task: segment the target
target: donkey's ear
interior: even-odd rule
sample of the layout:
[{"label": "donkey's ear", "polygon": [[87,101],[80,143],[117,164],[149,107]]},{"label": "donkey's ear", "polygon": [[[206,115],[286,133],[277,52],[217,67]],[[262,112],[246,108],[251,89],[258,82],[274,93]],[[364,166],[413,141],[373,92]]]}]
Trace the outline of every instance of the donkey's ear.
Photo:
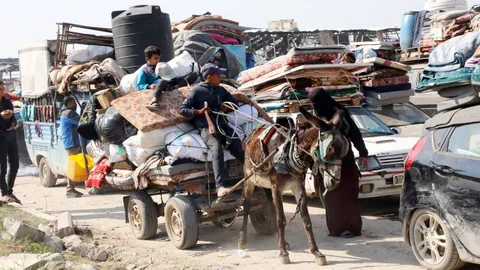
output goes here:
[{"label": "donkey's ear", "polygon": [[310,113],[304,109],[305,108],[300,107],[300,111],[305,118],[316,127],[320,129],[322,131],[327,131],[331,129],[331,128],[327,123],[315,116]]},{"label": "donkey's ear", "polygon": [[343,123],[343,120],[344,112],[340,110],[341,111],[337,111],[330,122],[331,122],[336,129],[340,129]]}]

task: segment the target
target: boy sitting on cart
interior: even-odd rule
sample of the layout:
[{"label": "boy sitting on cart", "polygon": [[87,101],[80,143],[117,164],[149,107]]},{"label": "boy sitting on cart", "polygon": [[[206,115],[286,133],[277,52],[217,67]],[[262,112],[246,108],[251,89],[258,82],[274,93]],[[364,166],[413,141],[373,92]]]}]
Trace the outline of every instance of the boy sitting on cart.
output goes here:
[{"label": "boy sitting on cart", "polygon": [[[201,135],[212,154],[212,160],[218,198],[228,194],[230,189],[225,186],[223,145],[225,146],[236,159],[243,163],[244,161],[244,152],[242,147],[242,143],[233,129],[229,127],[224,117],[219,116],[214,112],[226,111],[225,107],[221,105],[225,102],[230,102],[238,104],[235,99],[224,87],[220,86],[221,80],[220,74],[225,74],[226,70],[210,63],[205,65],[201,68],[201,72],[205,81],[193,89],[180,107],[180,114],[186,117],[193,118],[195,126],[201,131]],[[210,117],[211,114],[212,122],[218,124],[215,127],[215,134],[210,134],[209,129],[209,125],[206,117]],[[209,107],[204,107],[206,102]],[[223,132],[229,136],[222,135]],[[222,129],[222,134],[218,131]]]}]

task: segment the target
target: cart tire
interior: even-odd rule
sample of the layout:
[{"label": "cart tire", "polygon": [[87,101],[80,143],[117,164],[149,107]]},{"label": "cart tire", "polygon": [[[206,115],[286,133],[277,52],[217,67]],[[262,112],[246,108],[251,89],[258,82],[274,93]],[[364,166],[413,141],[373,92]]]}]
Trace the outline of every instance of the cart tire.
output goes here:
[{"label": "cart tire", "polygon": [[143,191],[139,191],[132,194],[130,197],[128,205],[128,216],[132,231],[137,239],[144,240],[152,238],[156,235],[157,230],[158,226],[158,222],[157,209],[151,197],[148,193]]},{"label": "cart tire", "polygon": [[169,238],[175,247],[182,250],[193,248],[196,244],[198,240],[199,230],[196,208],[190,200],[185,196],[176,196],[169,199],[166,204],[165,211],[165,224]]},{"label": "cart tire", "polygon": [[276,210],[272,199],[268,199],[263,208],[259,210],[250,213],[250,217],[252,225],[256,232],[261,235],[271,235],[276,233],[277,229],[276,214]]},{"label": "cart tire", "polygon": [[57,179],[56,177],[51,170],[49,166],[47,158],[42,157],[39,163],[39,176],[41,183],[44,187],[53,187],[56,185]]}]

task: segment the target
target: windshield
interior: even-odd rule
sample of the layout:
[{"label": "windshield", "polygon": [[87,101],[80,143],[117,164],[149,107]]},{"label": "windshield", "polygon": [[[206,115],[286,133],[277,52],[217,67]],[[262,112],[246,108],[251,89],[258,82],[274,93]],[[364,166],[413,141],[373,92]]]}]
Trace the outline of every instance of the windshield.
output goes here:
[{"label": "windshield", "polygon": [[403,104],[395,104],[380,106],[369,106],[368,109],[370,111],[383,122],[390,127],[406,126],[407,125],[422,124],[429,119],[428,115],[414,105],[409,103],[405,103]]},{"label": "windshield", "polygon": [[348,107],[348,110],[352,118],[361,132],[363,137],[383,136],[388,135],[392,135],[394,134],[387,125],[384,124],[381,120],[376,117],[370,112],[364,108],[360,107]]}]

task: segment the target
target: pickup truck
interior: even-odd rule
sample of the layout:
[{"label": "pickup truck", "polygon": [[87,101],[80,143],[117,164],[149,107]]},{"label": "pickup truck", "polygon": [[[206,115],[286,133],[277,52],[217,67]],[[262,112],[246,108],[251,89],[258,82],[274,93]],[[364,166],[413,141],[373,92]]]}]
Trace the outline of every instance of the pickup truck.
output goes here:
[{"label": "pickup truck", "polygon": [[[361,169],[360,190],[359,199],[388,196],[400,194],[402,185],[404,181],[404,162],[407,155],[419,138],[395,134],[388,126],[376,117],[368,110],[359,106],[349,106],[347,109],[362,133],[367,148],[369,152],[369,168]],[[295,127],[297,120],[302,115],[299,113],[268,113],[276,123],[286,127]],[[309,170],[306,177],[306,189],[309,197],[316,197],[320,195],[315,192],[313,179]],[[359,155],[352,144],[353,151],[357,159]]]}]

